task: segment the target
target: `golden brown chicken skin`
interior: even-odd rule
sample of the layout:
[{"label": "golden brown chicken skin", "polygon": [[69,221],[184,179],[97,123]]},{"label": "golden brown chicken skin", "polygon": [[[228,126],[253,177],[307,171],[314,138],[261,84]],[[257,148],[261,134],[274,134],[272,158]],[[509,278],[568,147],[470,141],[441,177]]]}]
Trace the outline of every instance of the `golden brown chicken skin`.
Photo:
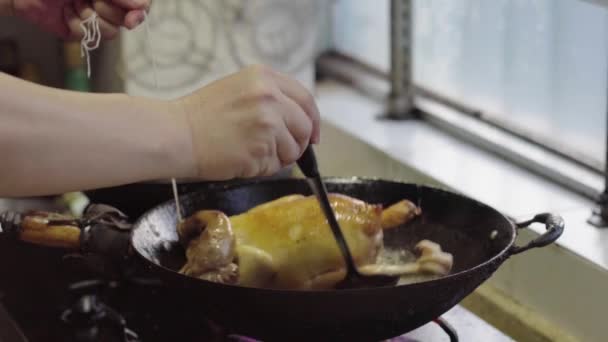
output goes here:
[{"label": "golden brown chicken skin", "polygon": [[[206,210],[198,211],[178,226],[178,233],[186,249],[187,262],[179,272],[187,275],[213,281],[244,286],[283,289],[330,289],[345,277],[344,260],[315,196],[290,195],[255,207],[244,213],[229,217],[220,211]],[[452,257],[439,249],[426,249],[424,268],[422,263],[411,263],[401,268],[388,268],[384,265],[375,265],[376,259],[383,246],[383,230],[406,223],[421,213],[412,202],[405,200],[396,203],[385,209],[380,205],[370,204],[355,198],[331,192],[329,199],[357,266],[365,273],[388,273],[449,272]],[[434,256],[439,257],[439,266],[429,267],[429,255],[432,263]]]}]

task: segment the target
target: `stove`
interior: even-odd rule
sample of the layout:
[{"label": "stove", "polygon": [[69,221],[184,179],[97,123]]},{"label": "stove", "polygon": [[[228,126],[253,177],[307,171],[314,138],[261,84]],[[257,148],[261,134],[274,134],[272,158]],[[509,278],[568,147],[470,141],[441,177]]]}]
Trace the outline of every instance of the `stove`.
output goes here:
[{"label": "stove", "polygon": [[[82,280],[69,284],[65,290],[65,296],[60,300],[50,300],[45,303],[28,303],[27,299],[20,301],[11,301],[13,305],[6,304],[4,308],[0,308],[0,328],[12,323],[21,333],[12,333],[7,329],[0,329],[0,341],[5,342],[19,342],[23,341],[36,342],[80,342],[103,341],[113,342],[174,341],[192,342],[197,341],[219,342],[224,341],[247,342],[257,342],[255,339],[225,331],[222,327],[204,318],[204,312],[189,312],[176,307],[172,301],[174,293],[170,295],[169,290],[153,279],[135,278],[121,282],[96,279]],[[513,341],[460,306],[456,306],[439,319],[405,335],[393,338],[390,342],[459,341]]]},{"label": "stove", "polygon": [[[257,342],[254,338],[239,335],[226,330],[204,317],[204,312],[190,312],[175,305],[176,294],[155,279],[146,278],[146,272],[139,270],[112,277],[102,276],[100,272],[92,271],[95,260],[84,260],[76,256],[65,255],[65,252],[0,239],[0,342],[79,342],[102,341],[112,342],[201,341],[214,342],[218,341]],[[388,340],[392,342],[467,341],[505,342],[514,341],[459,305],[436,320],[404,335]]]}]

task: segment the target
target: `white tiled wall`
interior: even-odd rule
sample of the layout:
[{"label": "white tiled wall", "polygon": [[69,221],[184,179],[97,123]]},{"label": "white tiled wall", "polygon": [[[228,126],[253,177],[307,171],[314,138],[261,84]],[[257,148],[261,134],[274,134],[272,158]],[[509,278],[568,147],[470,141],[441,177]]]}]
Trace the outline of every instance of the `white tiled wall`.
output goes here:
[{"label": "white tiled wall", "polygon": [[[116,69],[125,84],[125,91],[131,94],[155,97],[170,98],[185,94],[211,81],[233,72],[247,64],[264,63],[295,77],[312,90],[314,82],[314,57],[326,39],[324,32],[328,17],[324,6],[327,0],[301,1],[277,0],[251,1],[241,0],[222,1],[199,0],[155,1],[149,17],[149,36],[145,25],[133,31],[124,31],[122,37],[122,59]],[[158,78],[154,79],[154,66],[155,62]]]}]

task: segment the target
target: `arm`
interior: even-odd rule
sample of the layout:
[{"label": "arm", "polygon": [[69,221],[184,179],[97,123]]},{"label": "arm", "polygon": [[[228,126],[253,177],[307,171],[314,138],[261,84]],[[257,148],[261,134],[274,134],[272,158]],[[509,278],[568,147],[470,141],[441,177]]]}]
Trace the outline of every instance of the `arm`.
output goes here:
[{"label": "arm", "polygon": [[23,196],[53,194],[148,180],[195,176],[192,147],[187,120],[179,115],[171,115],[170,102],[133,97],[122,94],[89,94],[50,88],[34,84],[0,73],[0,165],[0,196]]},{"label": "arm", "polygon": [[244,177],[269,176],[298,159],[310,142],[318,144],[320,132],[320,115],[312,95],[297,81],[263,66],[252,66],[213,82],[183,97],[170,101],[155,100],[129,96],[124,94],[94,94],[68,91],[41,86],[0,73],[0,196],[27,196],[53,194],[159,179],[178,178],[197,178],[213,181]]}]

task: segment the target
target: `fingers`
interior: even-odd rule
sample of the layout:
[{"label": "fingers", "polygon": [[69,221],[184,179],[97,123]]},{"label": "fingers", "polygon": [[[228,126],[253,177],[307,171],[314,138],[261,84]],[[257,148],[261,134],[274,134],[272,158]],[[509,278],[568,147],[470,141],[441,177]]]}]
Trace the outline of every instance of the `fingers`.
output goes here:
[{"label": "fingers", "polygon": [[123,9],[123,8],[108,2],[104,0],[93,0],[93,8],[97,13],[101,17],[106,21],[111,24],[118,27],[123,25],[124,20],[128,10]]},{"label": "fingers", "polygon": [[143,22],[145,18],[145,11],[148,11],[151,5],[151,0],[111,0],[115,5],[122,8],[126,10],[126,12],[121,23],[123,25],[128,29],[133,29]]},{"label": "fingers", "polygon": [[128,12],[124,18],[124,22],[123,23],[125,27],[131,30],[133,29],[143,22],[145,18],[145,11],[143,10],[133,10],[129,12]]},{"label": "fingers", "polygon": [[283,95],[281,99],[282,103],[285,108],[281,113],[287,129],[296,145],[291,147],[285,154],[281,156],[281,160],[290,163],[298,159],[310,142],[313,130],[313,123],[300,106],[294,101],[286,96]]},{"label": "fingers", "polygon": [[68,39],[75,40],[84,38],[84,33],[80,25],[81,21],[82,21],[71,6],[65,6],[64,9],[64,19],[67,26],[69,32],[66,37]]},{"label": "fingers", "polygon": [[117,6],[121,7],[128,10],[146,10],[150,7],[151,1],[152,0],[111,0],[111,2]]},{"label": "fingers", "polygon": [[[285,165],[280,159],[276,157],[277,155],[278,154],[273,154],[272,156],[267,158],[262,167],[262,168],[259,173],[259,176],[271,176],[275,174],[277,172]],[[278,144],[277,147],[278,149],[283,144]]]},{"label": "fingers", "polygon": [[285,144],[285,141],[289,141],[289,134],[286,129],[282,129],[278,128],[274,134],[274,140],[272,143],[262,142],[267,139],[258,139],[257,148],[254,143],[249,145],[250,151],[248,152],[248,156],[243,159],[247,161],[238,176],[241,177],[248,178],[260,176],[270,176],[280,170],[283,164],[280,159],[278,149]]},{"label": "fingers", "polygon": [[[119,27],[109,22],[105,19],[99,15],[98,19],[100,32],[103,39],[112,39],[118,35],[119,31]],[[95,12],[91,6],[84,0],[76,0],[74,3],[74,9],[76,13],[81,20],[85,20],[95,14]],[[73,31],[74,33],[79,34],[79,38],[82,38],[84,35],[83,29],[79,27],[77,31]],[[72,28],[72,26],[69,27]]]},{"label": "fingers", "polygon": [[81,26],[82,21],[90,17],[95,13],[98,15],[98,21],[102,39],[113,39],[119,34],[121,25],[129,29],[133,29],[143,22],[145,18],[145,11],[149,9],[151,0],[113,0],[110,2],[107,0],[94,0],[91,7],[88,1],[80,0],[75,0],[73,7],[68,5],[64,7],[64,19],[69,32],[68,38],[75,39],[82,39],[84,36],[84,32]]},{"label": "fingers", "polygon": [[280,90],[288,97],[300,106],[312,121],[312,129],[311,142],[315,144],[320,142],[320,114],[318,108],[312,95],[307,89],[294,79],[273,70],[271,74],[279,86]]},{"label": "fingers", "polygon": [[285,121],[285,126],[280,129],[279,130],[276,137],[277,145],[277,155],[280,162],[280,167],[289,165],[297,160],[303,151],[300,145],[295,139],[286,122]]}]

